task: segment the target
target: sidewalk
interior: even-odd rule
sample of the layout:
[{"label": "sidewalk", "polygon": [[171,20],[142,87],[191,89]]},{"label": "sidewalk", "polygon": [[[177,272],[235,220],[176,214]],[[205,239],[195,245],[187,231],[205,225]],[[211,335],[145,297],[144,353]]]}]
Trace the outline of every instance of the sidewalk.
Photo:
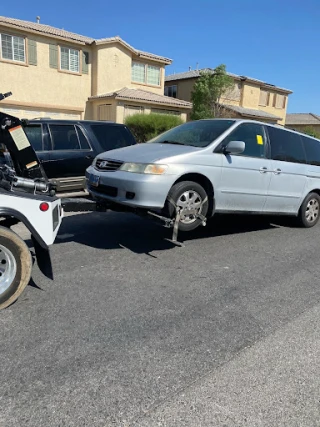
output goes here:
[{"label": "sidewalk", "polygon": [[237,426],[262,427],[320,427],[320,303],[251,348],[246,349],[230,362],[205,377],[201,378],[178,395],[158,406],[129,426],[142,427],[200,427],[215,426],[232,427]]}]

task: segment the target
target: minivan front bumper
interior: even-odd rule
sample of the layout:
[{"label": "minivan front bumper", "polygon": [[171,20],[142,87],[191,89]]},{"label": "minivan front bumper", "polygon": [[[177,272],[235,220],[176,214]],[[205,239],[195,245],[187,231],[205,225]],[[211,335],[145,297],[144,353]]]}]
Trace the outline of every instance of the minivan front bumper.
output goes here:
[{"label": "minivan front bumper", "polygon": [[157,175],[133,173],[124,171],[104,172],[99,172],[91,165],[86,172],[86,183],[88,191],[93,197],[121,204],[135,208],[159,209],[163,208],[169,191],[177,178],[177,175]]}]

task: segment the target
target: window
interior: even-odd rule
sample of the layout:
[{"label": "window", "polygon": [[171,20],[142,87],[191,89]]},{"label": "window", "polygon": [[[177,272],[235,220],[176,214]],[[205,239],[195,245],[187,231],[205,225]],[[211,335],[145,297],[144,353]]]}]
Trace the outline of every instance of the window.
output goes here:
[{"label": "window", "polygon": [[300,136],[303,142],[306,154],[306,159],[308,164],[318,166],[320,166],[320,141],[306,137],[302,136]]},{"label": "window", "polygon": [[262,90],[260,90],[260,94],[259,103],[260,106],[267,106],[269,105],[270,93],[270,92]]},{"label": "window", "polygon": [[29,125],[24,128],[25,132],[31,145],[35,151],[43,151],[42,134],[42,130],[41,125]]},{"label": "window", "polygon": [[140,106],[128,105],[124,105],[124,118],[126,118],[133,115],[138,114],[143,114],[144,112],[144,107]]},{"label": "window", "polygon": [[222,98],[229,100],[240,101],[241,98],[242,86],[241,82],[237,82],[239,83],[235,83],[234,86],[229,89],[223,94]]},{"label": "window", "polygon": [[174,115],[180,116],[182,114],[178,111],[172,110],[160,109],[156,108],[152,108],[151,111],[151,113],[159,114]]},{"label": "window", "polygon": [[278,94],[274,94],[274,97],[273,106],[276,108],[282,109],[285,108],[286,102],[286,97],[284,95]]},{"label": "window", "polygon": [[132,81],[138,83],[142,83],[150,85],[159,86],[160,86],[160,67],[154,66],[149,65],[137,62],[133,62],[132,65]]},{"label": "window", "polygon": [[159,86],[160,84],[160,68],[155,66],[148,65],[147,68],[147,84]]},{"label": "window", "polygon": [[302,139],[298,134],[288,131],[267,126],[270,142],[271,148],[271,158],[274,160],[291,162],[296,163],[306,163],[305,154],[302,143]]},{"label": "window", "polygon": [[60,66],[61,70],[67,70],[67,71],[79,73],[79,50],[71,49],[72,48],[61,47],[60,52],[61,53],[60,58]]},{"label": "window", "polygon": [[234,124],[234,120],[201,120],[197,121],[189,122],[169,130],[163,133],[149,141],[151,143],[168,143],[198,147],[205,147],[212,143],[217,138],[231,126]]},{"label": "window", "polygon": [[231,134],[227,136],[223,142],[224,147],[231,141],[241,141],[245,142],[245,151],[239,155],[253,157],[265,157],[265,134],[263,126],[258,124],[250,123],[243,123],[236,128]]},{"label": "window", "polygon": [[23,37],[13,36],[6,34],[0,34],[1,44],[1,58],[6,60],[10,60],[20,62],[25,62],[25,40]]},{"label": "window", "polygon": [[80,146],[82,150],[91,150],[91,148],[82,130],[79,126],[76,126],[76,129],[78,137],[80,142]]},{"label": "window", "polygon": [[80,150],[80,144],[76,130],[74,125],[50,125],[49,127],[53,145],[53,150]]},{"label": "window", "polygon": [[170,86],[166,86],[164,89],[164,95],[167,96],[175,98],[177,98],[177,85],[174,85]]},{"label": "window", "polygon": [[135,144],[135,140],[132,136],[124,126],[110,125],[98,124],[96,125],[91,125],[91,128],[102,149],[105,151],[128,146]]}]

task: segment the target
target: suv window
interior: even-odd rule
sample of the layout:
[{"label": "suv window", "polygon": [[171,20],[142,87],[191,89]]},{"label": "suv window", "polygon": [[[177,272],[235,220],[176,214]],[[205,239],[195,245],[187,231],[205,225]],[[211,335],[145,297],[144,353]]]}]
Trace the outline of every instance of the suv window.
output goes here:
[{"label": "suv window", "polygon": [[271,149],[271,158],[274,160],[284,161],[296,163],[306,163],[306,159],[301,137],[297,134],[292,132],[267,126],[270,141]]},{"label": "suv window", "polygon": [[120,148],[135,144],[135,140],[125,127],[114,125],[95,124],[97,125],[91,125],[92,131],[97,139],[103,150],[108,151],[113,149]]},{"label": "suv window", "polygon": [[252,123],[242,123],[233,131],[227,136],[223,142],[224,146],[231,141],[241,141],[245,142],[245,149],[243,153],[239,154],[240,156],[259,157],[265,157],[265,134],[263,126],[258,124]]},{"label": "suv window", "polygon": [[300,136],[303,142],[306,154],[306,159],[308,164],[313,165],[320,166],[320,141],[306,137],[302,136]]},{"label": "suv window", "polygon": [[91,150],[91,148],[82,130],[79,126],[76,126],[78,136],[80,143],[81,149],[84,150]]},{"label": "suv window", "polygon": [[29,125],[23,128],[32,146],[35,151],[43,151],[42,134],[42,129],[41,125]]},{"label": "suv window", "polygon": [[51,134],[53,146],[53,150],[80,150],[80,144],[76,130],[74,125],[49,125],[49,129]]}]

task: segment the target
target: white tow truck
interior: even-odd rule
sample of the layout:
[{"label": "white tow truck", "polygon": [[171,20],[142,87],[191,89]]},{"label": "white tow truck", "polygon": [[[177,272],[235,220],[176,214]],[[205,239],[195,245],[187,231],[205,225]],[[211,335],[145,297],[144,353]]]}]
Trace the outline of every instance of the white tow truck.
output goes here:
[{"label": "white tow truck", "polygon": [[[23,123],[17,118],[4,113],[0,112],[0,143],[2,160],[8,160],[0,163],[0,309],[7,307],[17,299],[31,279],[33,261],[29,248],[24,240],[9,228],[17,222],[22,222],[30,232],[38,264],[42,272],[48,276],[52,276],[52,271],[49,250],[49,246],[53,244],[59,229],[63,215],[61,200],[55,197],[55,188],[47,179],[40,163],[23,130]],[[0,93],[0,100],[10,96],[10,92],[4,94]],[[7,164],[11,161],[11,167]]]}]

